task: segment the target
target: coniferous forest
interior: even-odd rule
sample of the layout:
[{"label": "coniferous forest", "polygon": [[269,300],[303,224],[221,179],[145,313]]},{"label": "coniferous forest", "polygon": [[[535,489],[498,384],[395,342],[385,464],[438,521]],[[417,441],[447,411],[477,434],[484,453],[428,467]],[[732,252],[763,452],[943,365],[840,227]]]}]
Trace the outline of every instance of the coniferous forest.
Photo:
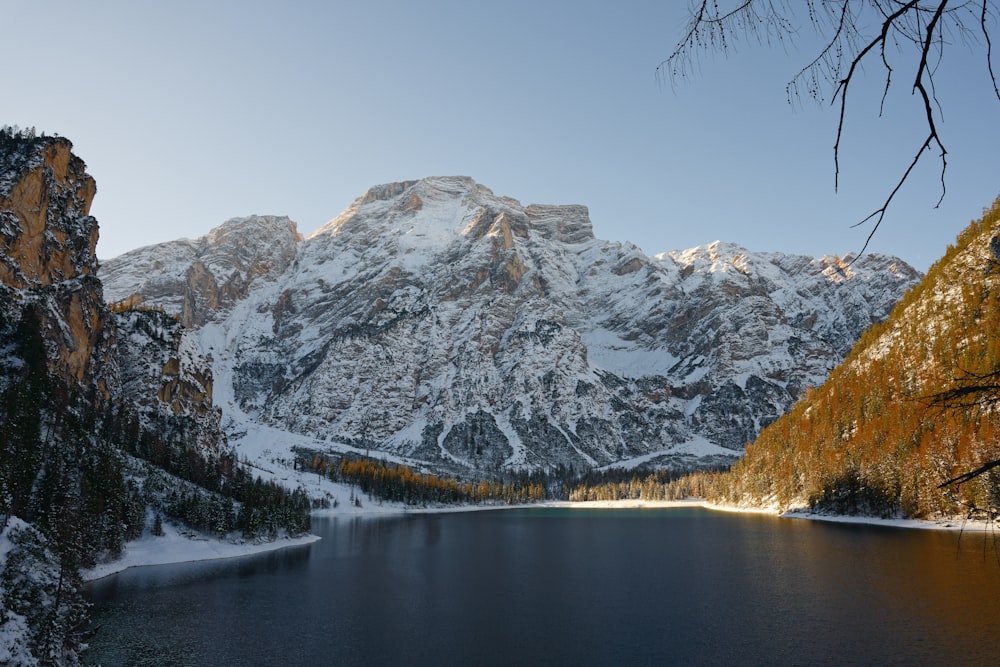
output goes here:
[{"label": "coniferous forest", "polygon": [[397,502],[412,506],[463,504],[522,504],[558,497],[558,492],[550,490],[553,485],[552,479],[559,478],[542,472],[514,474],[503,478],[483,479],[472,481],[437,475],[427,472],[417,472],[405,465],[388,463],[367,457],[347,456],[333,458],[323,455],[302,453],[296,465],[313,471],[334,481],[358,487],[358,495],[352,496],[351,501],[361,505],[360,492],[382,501]]}]

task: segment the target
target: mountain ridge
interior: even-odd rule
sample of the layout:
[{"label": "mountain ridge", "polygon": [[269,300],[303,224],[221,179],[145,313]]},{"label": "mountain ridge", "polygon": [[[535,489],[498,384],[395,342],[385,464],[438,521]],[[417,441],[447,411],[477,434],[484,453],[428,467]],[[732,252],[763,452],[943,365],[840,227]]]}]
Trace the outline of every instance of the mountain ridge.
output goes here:
[{"label": "mountain ridge", "polygon": [[[105,289],[111,299],[158,306],[191,320],[206,355],[212,355],[215,376],[231,378],[232,414],[313,438],[318,450],[358,446],[439,469],[473,474],[499,470],[587,467],[637,459],[674,466],[711,465],[734,459],[757,431],[784,411],[807,385],[819,383],[866,327],[883,317],[920,274],[897,258],[869,255],[851,264],[836,256],[821,259],[753,252],[721,242],[649,257],[633,244],[596,240],[585,206],[521,204],[465,177],[437,177],[374,186],[328,223],[303,239],[286,223],[276,242],[238,238],[239,218],[227,222],[236,246],[260,247],[270,270],[253,272],[248,261],[220,244],[216,261],[165,261],[174,242],[139,249],[103,263]],[[246,426],[228,421],[231,438]]]}]

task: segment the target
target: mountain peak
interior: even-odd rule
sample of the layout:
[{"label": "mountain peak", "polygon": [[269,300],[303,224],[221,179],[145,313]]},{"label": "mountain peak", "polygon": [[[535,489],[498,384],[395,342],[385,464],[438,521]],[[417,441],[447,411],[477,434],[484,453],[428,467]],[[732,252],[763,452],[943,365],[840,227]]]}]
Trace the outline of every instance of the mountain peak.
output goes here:
[{"label": "mountain peak", "polygon": [[463,195],[475,189],[480,189],[492,195],[490,190],[478,184],[471,178],[467,176],[432,176],[416,180],[411,180],[377,185],[370,188],[358,201],[362,204],[366,204],[378,201],[387,201],[395,198],[410,190],[417,190],[413,193],[418,196],[422,193],[435,192],[445,195]]},{"label": "mountain peak", "polygon": [[209,320],[216,311],[227,308],[246,295],[252,283],[262,279],[271,279],[283,273],[296,257],[299,244],[303,239],[295,223],[286,216],[253,215],[232,218],[195,240],[183,239],[140,248],[104,262],[100,275],[106,286],[105,293],[110,301],[121,301],[136,305],[152,300],[179,315],[184,326],[200,325]]},{"label": "mountain peak", "polygon": [[413,238],[429,238],[438,243],[463,237],[473,240],[498,231],[502,226],[501,216],[516,230],[514,235],[523,236],[533,231],[545,239],[566,243],[579,243],[595,240],[587,207],[579,205],[556,205],[534,204],[526,206],[514,198],[495,195],[492,190],[465,176],[434,176],[421,179],[382,184],[372,187],[335,218],[312,234],[309,238],[356,232],[367,237],[374,235],[401,235]]},{"label": "mountain peak", "polygon": [[231,218],[222,224],[210,230],[204,238],[209,245],[219,245],[236,242],[257,242],[269,244],[275,239],[281,237],[289,237],[296,242],[301,241],[304,237],[298,232],[297,224],[286,216],[260,215],[253,214],[249,216]]}]

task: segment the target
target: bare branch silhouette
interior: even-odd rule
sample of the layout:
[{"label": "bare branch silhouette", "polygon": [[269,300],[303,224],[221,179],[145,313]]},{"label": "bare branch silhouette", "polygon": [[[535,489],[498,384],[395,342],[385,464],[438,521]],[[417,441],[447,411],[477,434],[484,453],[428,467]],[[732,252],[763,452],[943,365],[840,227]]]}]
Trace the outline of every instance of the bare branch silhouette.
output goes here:
[{"label": "bare branch silhouette", "polygon": [[954,35],[973,48],[981,46],[985,53],[986,73],[999,102],[1000,90],[992,65],[992,45],[989,19],[996,15],[996,0],[808,0],[804,3],[781,0],[741,0],[727,5],[719,0],[700,0],[692,3],[688,26],[673,52],[657,66],[657,77],[688,78],[700,53],[729,51],[740,36],[765,43],[795,39],[798,30],[795,18],[805,13],[813,27],[824,36],[823,47],[790,81],[785,89],[789,103],[806,95],[820,103],[828,97],[839,106],[834,154],[834,190],[839,189],[842,145],[848,108],[848,92],[867,64],[876,63],[885,76],[879,113],[882,117],[898,60],[912,65],[915,72],[912,90],[921,108],[927,132],[904,171],[880,206],[854,226],[874,223],[857,258],[864,253],[900,191],[928,150],[936,149],[940,163],[940,194],[934,206],[938,208],[946,194],[947,151],[938,129],[943,110],[933,78]]}]

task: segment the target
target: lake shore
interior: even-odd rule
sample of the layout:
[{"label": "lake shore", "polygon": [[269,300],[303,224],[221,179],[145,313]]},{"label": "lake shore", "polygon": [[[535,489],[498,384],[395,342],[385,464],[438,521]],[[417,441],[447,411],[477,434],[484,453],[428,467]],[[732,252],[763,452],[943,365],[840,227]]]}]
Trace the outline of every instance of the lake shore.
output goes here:
[{"label": "lake shore", "polygon": [[[799,519],[835,523],[861,524],[890,527],[927,530],[944,530],[982,532],[997,530],[996,523],[979,520],[963,520],[959,518],[925,519],[886,518],[866,516],[834,515],[813,512],[804,507],[782,510],[771,507],[751,507],[727,505],[712,503],[701,498],[679,501],[607,501],[607,505],[595,505],[595,507],[687,507],[696,506],[714,511],[751,514],[765,514],[787,519]],[[577,503],[573,506],[581,507],[587,503]],[[618,506],[614,503],[624,503]],[[638,502],[643,504],[630,504]]]},{"label": "lake shore", "polygon": [[280,537],[272,541],[231,542],[182,530],[164,521],[162,536],[144,535],[139,539],[126,544],[121,558],[80,571],[84,581],[94,581],[120,572],[128,568],[238,557],[309,544],[321,538],[312,534],[296,537]]},{"label": "lake shore", "polygon": [[699,507],[714,511],[750,514],[765,514],[787,519],[800,519],[825,522],[859,524],[925,530],[945,530],[979,532],[986,532],[1000,529],[995,523],[981,520],[963,520],[959,518],[925,519],[884,518],[866,516],[832,515],[813,512],[804,507],[782,510],[775,507],[753,507],[717,504],[698,498],[673,501],[625,500],[607,501],[586,501],[582,502],[558,501],[541,504],[544,506],[582,509],[679,508],[684,507]]},{"label": "lake shore", "polygon": [[[887,519],[872,517],[818,514],[801,507],[781,512],[778,508],[719,505],[700,499],[665,501],[627,499],[610,501],[553,501],[516,505],[469,505],[426,507],[409,507],[401,505],[373,505],[369,507],[316,511],[315,516],[331,517],[372,518],[403,514],[427,514],[539,508],[554,508],[588,510],[699,508],[722,512],[772,515],[780,518],[839,523],[861,524],[909,529],[984,532],[997,530],[995,523],[978,520],[944,519],[932,520],[910,519]],[[122,571],[126,568],[238,557],[309,544],[318,540],[319,536],[281,537],[273,541],[237,543],[180,530],[168,523],[163,523],[164,536],[145,535],[138,540],[128,543],[120,559],[82,571],[84,581],[94,581]]]}]

